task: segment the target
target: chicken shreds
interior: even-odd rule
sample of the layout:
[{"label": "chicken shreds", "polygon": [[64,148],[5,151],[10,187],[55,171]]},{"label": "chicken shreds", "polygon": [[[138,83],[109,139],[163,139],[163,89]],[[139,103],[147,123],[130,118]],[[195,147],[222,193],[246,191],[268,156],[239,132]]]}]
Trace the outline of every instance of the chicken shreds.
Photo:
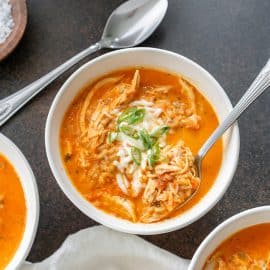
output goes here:
[{"label": "chicken shreds", "polygon": [[234,254],[227,262],[220,257],[216,258],[216,260],[209,263],[208,264],[204,269],[207,270],[269,270],[270,268],[270,259],[269,257],[267,261],[261,260],[252,259],[249,255],[243,252],[239,252],[239,253]]},{"label": "chicken shreds", "polygon": [[[134,222],[148,223],[157,222],[167,218],[199,188],[200,180],[196,175],[193,162],[194,158],[190,148],[179,138],[172,143],[168,138],[176,135],[181,128],[198,132],[200,128],[201,117],[198,111],[196,100],[197,94],[195,88],[185,80],[176,75],[169,75],[160,71],[129,69],[130,70],[116,72],[111,75],[105,76],[96,82],[78,98],[64,120],[61,138],[65,138],[61,143],[64,162],[73,181],[85,198],[98,208],[115,215]],[[156,72],[160,78],[157,83],[153,83],[152,72]],[[171,76],[170,80],[162,82],[162,76]],[[63,134],[64,129],[69,134]]]},{"label": "chicken shreds", "polygon": [[193,163],[194,159],[192,154],[189,148],[185,146],[181,141],[178,145],[165,147],[163,154],[167,162],[158,164],[152,171],[147,174],[149,179],[144,191],[142,201],[143,199],[143,214],[140,219],[141,222],[148,223],[159,221],[164,218],[179,206],[185,202],[198,188],[200,180],[196,175],[195,167]]},{"label": "chicken shreds", "polygon": [[[88,116],[86,113],[88,107],[91,103],[91,99],[92,99],[95,93],[101,86],[102,81],[98,83],[98,88],[96,85],[94,88],[89,94],[86,99],[83,105],[80,116],[81,125],[81,129],[82,133],[87,132],[87,137],[90,142],[89,146],[92,150],[96,149],[99,145],[103,143],[107,132],[108,132],[107,127],[111,119],[108,116],[110,112],[115,109],[132,100],[135,95],[139,85],[140,77],[137,69],[130,84],[120,82],[113,87],[111,91],[117,98],[112,98],[109,96],[106,98],[99,101],[95,109]],[[104,79],[103,85],[111,85],[119,81],[119,77],[109,79]]]},{"label": "chicken shreds", "polygon": [[249,227],[244,228],[230,236],[217,247],[215,251],[211,254],[204,265],[203,270],[270,270],[270,248],[269,244],[270,240],[270,223],[266,223],[262,223],[253,225]]},{"label": "chicken shreds", "polygon": [[[122,170],[116,174],[116,181],[122,192],[126,195],[137,197],[140,193],[143,181],[142,176],[143,174],[147,176],[147,181],[144,183],[145,187],[142,198],[143,206],[141,216],[136,217],[133,203],[127,199],[123,200],[118,196],[103,195],[100,199],[112,205],[118,205],[122,212],[126,211],[128,216],[134,221],[138,220],[144,223],[149,223],[158,221],[164,218],[176,208],[187,200],[196,190],[199,185],[199,180],[196,175],[193,163],[193,157],[189,148],[185,147],[183,141],[174,147],[164,147],[162,155],[167,159],[166,163],[160,163],[153,168],[148,166],[143,170],[137,170],[134,174],[126,172],[131,170],[129,167],[133,164],[128,163],[124,175]],[[115,109],[120,109],[123,104],[127,104],[134,99],[140,85],[140,77],[139,72],[137,69],[130,84],[126,83],[120,83],[113,87],[112,92],[117,92],[119,97],[106,105],[104,100],[99,101],[93,113],[89,116],[90,120],[88,132],[88,137],[97,139],[91,144],[98,146],[104,142],[106,134],[106,128],[108,124],[112,119],[110,112]],[[186,122],[188,126],[197,128],[198,124],[198,116],[196,119],[195,97],[193,92],[181,79],[182,91],[189,104],[189,110],[186,110],[186,117],[179,122],[181,126]],[[165,96],[170,91],[170,87],[157,87],[156,91],[164,92]],[[136,101],[132,104],[143,104],[143,102]],[[177,108],[173,114],[177,116]],[[123,207],[123,202],[129,207]],[[164,113],[163,118],[169,116]],[[159,100],[160,105],[163,100]],[[185,115],[185,111],[182,116]]]}]

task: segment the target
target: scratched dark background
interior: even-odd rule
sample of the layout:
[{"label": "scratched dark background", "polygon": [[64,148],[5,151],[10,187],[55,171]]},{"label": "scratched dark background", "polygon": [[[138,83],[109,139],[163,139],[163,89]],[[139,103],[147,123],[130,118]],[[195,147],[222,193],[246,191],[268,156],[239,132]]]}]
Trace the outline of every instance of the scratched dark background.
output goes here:
[{"label": "scratched dark background", "polygon": [[[222,85],[234,104],[239,99],[262,66],[270,56],[270,0],[264,0],[169,0],[169,6],[167,15],[159,28],[142,46],[150,46],[170,50],[191,58],[207,69]],[[0,64],[0,98],[12,93],[35,80],[78,52],[99,39],[104,25],[112,10],[124,1],[118,0],[48,0],[44,1],[28,0],[28,24],[24,37],[14,53]],[[143,237],[155,244],[180,256],[191,258],[197,247],[213,228],[232,215],[246,209],[270,203],[270,181],[269,177],[270,157],[269,123],[270,107],[270,92],[263,95],[240,119],[241,147],[239,165],[231,185],[224,197],[206,216],[184,229],[167,234]],[[59,88],[71,73],[83,63],[105,52],[102,51],[86,59],[55,81],[9,121],[1,131],[18,145],[29,161],[36,176],[40,195],[41,209],[38,233],[28,259],[32,261],[40,261],[54,252],[69,234],[96,224],[74,207],[61,191],[53,177],[46,158],[44,144],[44,133],[45,121],[52,101]]]}]

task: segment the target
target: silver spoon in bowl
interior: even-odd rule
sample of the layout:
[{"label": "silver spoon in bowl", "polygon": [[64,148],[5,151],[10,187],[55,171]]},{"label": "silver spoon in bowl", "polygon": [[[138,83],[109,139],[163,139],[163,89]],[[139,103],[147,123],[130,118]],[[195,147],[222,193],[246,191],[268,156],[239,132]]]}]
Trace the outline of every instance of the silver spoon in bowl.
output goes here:
[{"label": "silver spoon in bowl", "polygon": [[129,0],[115,9],[108,19],[106,24],[100,41],[84,50],[39,79],[15,93],[1,100],[0,101],[0,127],[22,107],[49,84],[78,62],[87,56],[103,48],[118,49],[136,46],[148,38],[160,24],[166,13],[168,5],[168,0]]},{"label": "silver spoon in bowl", "polygon": [[[202,163],[203,159],[208,152],[214,144],[237,120],[244,111],[270,86],[270,58],[262,69],[248,89],[232,110],[224,120],[215,130],[206,141],[202,146],[195,157],[194,162],[195,169],[197,173],[197,176],[201,179],[200,183],[201,183],[202,179]],[[193,198],[200,188],[200,184],[199,185],[196,190],[173,210],[174,211],[182,207],[189,201]]]},{"label": "silver spoon in bowl", "polygon": [[270,58],[262,69],[248,89],[232,110],[220,125],[216,129],[206,141],[200,149],[195,157],[194,164],[198,175],[200,179],[202,175],[202,161],[205,156],[210,149],[214,144],[225,132],[228,128],[232,126],[246,109],[266,90],[270,85]]}]

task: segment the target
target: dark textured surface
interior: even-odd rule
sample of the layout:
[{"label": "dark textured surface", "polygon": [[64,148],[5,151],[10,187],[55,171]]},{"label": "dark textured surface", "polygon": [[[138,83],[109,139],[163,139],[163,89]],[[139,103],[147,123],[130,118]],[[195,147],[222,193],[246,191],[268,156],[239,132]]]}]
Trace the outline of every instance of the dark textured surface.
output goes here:
[{"label": "dark textured surface", "polygon": [[[270,0],[206,0],[202,1],[192,0],[169,0],[169,8],[166,18],[158,30],[143,45],[167,49],[180,53],[196,61],[212,73],[224,88],[234,104],[239,98],[270,55]],[[0,64],[0,98],[10,94],[36,79],[98,39],[108,16],[122,0],[48,0],[44,1],[28,0],[29,18],[25,36],[13,54]],[[240,120],[241,148],[239,165],[231,186],[221,201],[204,217],[192,225],[182,230],[162,235],[144,237],[149,241],[178,255],[190,258],[199,244],[213,228],[228,217],[245,209],[270,203],[270,184],[269,177],[270,155],[269,124],[270,106],[270,96],[269,91],[252,106]],[[53,83],[14,117],[2,128],[2,132],[15,142],[27,157],[36,176],[40,193],[41,207],[40,223],[35,243],[29,256],[29,260],[36,261],[44,259],[59,247],[67,235],[81,229],[96,224],[72,205],[64,195],[53,178],[46,158],[44,146],[44,130],[45,122],[50,105],[56,93],[71,72],[71,70]]]}]

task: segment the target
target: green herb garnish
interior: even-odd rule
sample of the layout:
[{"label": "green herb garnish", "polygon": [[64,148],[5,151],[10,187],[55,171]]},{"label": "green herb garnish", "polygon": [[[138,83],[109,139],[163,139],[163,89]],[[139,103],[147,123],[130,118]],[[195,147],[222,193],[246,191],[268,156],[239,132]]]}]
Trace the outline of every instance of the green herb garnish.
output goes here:
[{"label": "green herb garnish", "polygon": [[140,138],[142,142],[145,149],[147,150],[151,148],[153,143],[153,142],[148,132],[146,132],[148,131],[144,129],[140,131]]},{"label": "green herb garnish", "polygon": [[150,151],[149,158],[149,162],[151,167],[153,167],[158,160],[159,162],[160,154],[160,149],[159,144],[156,143],[155,146],[154,144]]},{"label": "green herb garnish", "polygon": [[165,134],[169,131],[169,127],[167,126],[163,126],[154,131],[151,135],[152,138],[156,138],[157,139],[164,135]]},{"label": "green herb garnish", "polygon": [[137,165],[139,166],[141,163],[141,161],[142,157],[141,152],[138,148],[134,147],[132,147],[131,150],[131,156],[133,160],[136,164]]},{"label": "green herb garnish", "polygon": [[120,133],[121,132],[130,137],[134,139],[139,139],[139,135],[137,131],[138,130],[136,130],[133,128],[129,126],[125,125],[123,125],[119,126]]},{"label": "green herb garnish", "polygon": [[119,124],[123,122],[125,122],[131,125],[132,124],[137,124],[141,122],[144,118],[145,114],[145,109],[139,109],[135,107],[133,107],[125,110],[119,117],[117,121],[118,123]]}]

